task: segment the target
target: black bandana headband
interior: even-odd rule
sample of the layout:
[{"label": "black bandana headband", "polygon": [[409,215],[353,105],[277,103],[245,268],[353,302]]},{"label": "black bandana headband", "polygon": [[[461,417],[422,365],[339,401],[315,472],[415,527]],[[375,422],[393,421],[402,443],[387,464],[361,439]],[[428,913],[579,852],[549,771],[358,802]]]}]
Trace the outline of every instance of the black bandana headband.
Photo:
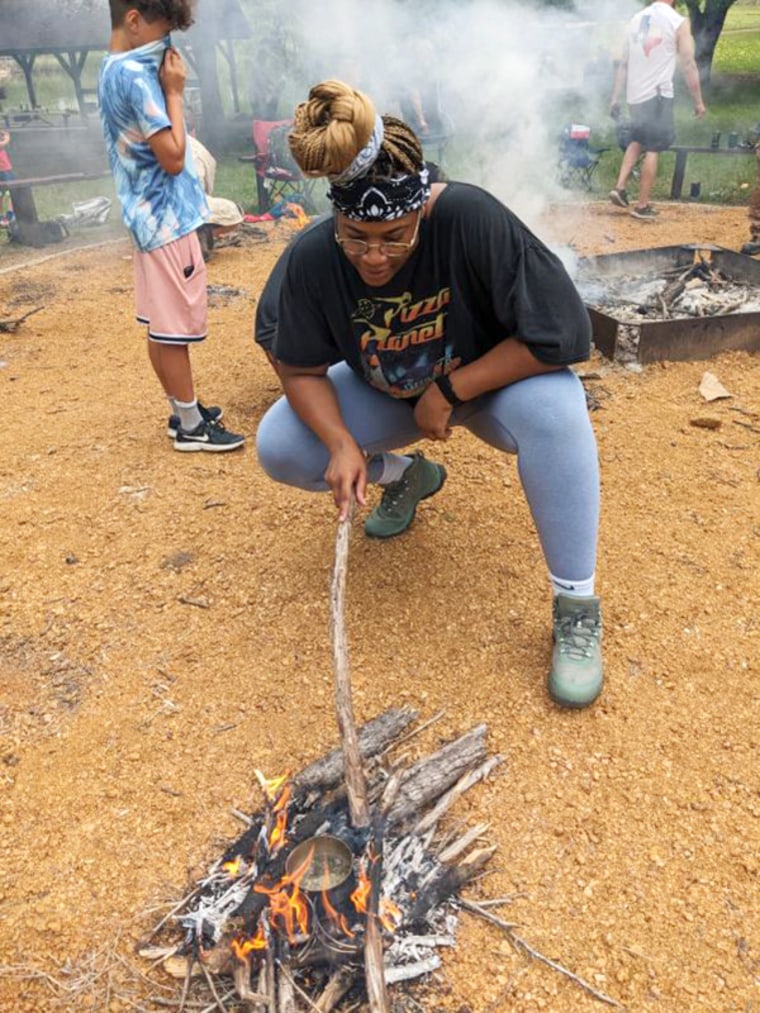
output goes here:
[{"label": "black bandana headband", "polygon": [[369,179],[364,175],[343,184],[333,181],[327,195],[336,210],[350,219],[360,221],[389,221],[397,219],[424,206],[430,196],[429,171],[424,166],[420,173],[393,178]]}]

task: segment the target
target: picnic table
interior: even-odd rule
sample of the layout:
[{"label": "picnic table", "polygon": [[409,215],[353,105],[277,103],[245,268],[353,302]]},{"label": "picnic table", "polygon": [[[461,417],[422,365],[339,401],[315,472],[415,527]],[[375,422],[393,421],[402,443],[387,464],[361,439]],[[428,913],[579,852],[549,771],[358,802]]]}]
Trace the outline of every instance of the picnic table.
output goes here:
[{"label": "picnic table", "polygon": [[84,181],[102,178],[111,175],[110,170],[76,172],[34,177],[17,178],[5,181],[1,185],[2,189],[10,192],[15,216],[18,222],[24,224],[32,224],[38,222],[38,218],[34,195],[34,190],[39,187],[49,185]]},{"label": "picnic table", "polygon": [[746,155],[755,155],[754,147],[739,146],[735,147],[717,147],[693,145],[673,145],[667,150],[675,152],[676,156],[670,195],[672,199],[680,199],[682,191],[688,154],[737,156]]}]

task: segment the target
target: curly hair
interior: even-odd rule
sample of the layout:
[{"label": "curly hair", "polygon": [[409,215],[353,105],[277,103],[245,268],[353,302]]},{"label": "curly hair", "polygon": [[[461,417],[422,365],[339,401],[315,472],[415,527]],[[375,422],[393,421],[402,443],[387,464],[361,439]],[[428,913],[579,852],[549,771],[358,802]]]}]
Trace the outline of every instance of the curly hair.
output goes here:
[{"label": "curly hair", "polygon": [[123,23],[127,12],[135,8],[149,24],[163,17],[168,21],[172,30],[184,30],[190,27],[194,22],[193,9],[197,0],[109,0],[112,28],[119,28]]},{"label": "curly hair", "polygon": [[[375,125],[376,112],[372,100],[365,94],[338,80],[329,80],[311,87],[308,100],[297,105],[289,140],[292,155],[305,175],[314,177],[336,175],[345,170],[370,139]],[[424,165],[422,146],[415,133],[404,121],[386,114],[383,118],[384,139],[378,155],[366,178],[386,178],[420,172]]]}]

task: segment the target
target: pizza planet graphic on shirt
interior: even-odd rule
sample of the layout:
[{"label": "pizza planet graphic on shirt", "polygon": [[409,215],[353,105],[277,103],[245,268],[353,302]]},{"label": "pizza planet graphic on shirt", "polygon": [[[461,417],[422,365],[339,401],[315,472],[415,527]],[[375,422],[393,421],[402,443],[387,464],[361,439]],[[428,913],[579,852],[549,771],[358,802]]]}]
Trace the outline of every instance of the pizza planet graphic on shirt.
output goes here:
[{"label": "pizza planet graphic on shirt", "polygon": [[447,308],[451,298],[450,288],[446,287],[430,297],[415,301],[409,291],[393,297],[367,297],[360,299],[351,319],[361,360],[363,375],[370,385],[395,397],[406,398],[421,396],[431,380],[455,368],[460,362],[453,357],[453,341],[446,341]]}]

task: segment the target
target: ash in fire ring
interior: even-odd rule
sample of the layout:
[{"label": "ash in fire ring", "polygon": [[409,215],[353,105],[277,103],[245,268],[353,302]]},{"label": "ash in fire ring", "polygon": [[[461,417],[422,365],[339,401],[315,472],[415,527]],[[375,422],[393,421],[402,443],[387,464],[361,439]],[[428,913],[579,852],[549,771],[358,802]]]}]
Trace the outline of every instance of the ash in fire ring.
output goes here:
[{"label": "ash in fire ring", "polygon": [[446,440],[462,425],[499,451],[517,455],[519,473],[543,549],[553,596],[553,650],[548,681],[549,695],[561,706],[580,708],[592,703],[602,690],[601,610],[594,588],[599,507],[598,456],[581,383],[568,367],[589,357],[591,327],[584,305],[559,260],[513,213],[487,191],[461,182],[431,182],[418,138],[403,120],[378,115],[370,98],[340,81],[327,81],[315,86],[296,110],[289,143],[304,174],[328,177],[333,212],[298,235],[276,265],[258,305],[256,335],[279,373],[285,395],[264,415],[256,438],[260,463],[273,480],[308,490],[331,491],[341,519],[347,517],[352,493],[365,506],[368,482],[383,487],[381,502],[367,516],[364,529],[369,537],[392,538],[409,529],[420,501],[439,493],[447,476],[443,466],[417,453],[393,453],[421,439]]}]

